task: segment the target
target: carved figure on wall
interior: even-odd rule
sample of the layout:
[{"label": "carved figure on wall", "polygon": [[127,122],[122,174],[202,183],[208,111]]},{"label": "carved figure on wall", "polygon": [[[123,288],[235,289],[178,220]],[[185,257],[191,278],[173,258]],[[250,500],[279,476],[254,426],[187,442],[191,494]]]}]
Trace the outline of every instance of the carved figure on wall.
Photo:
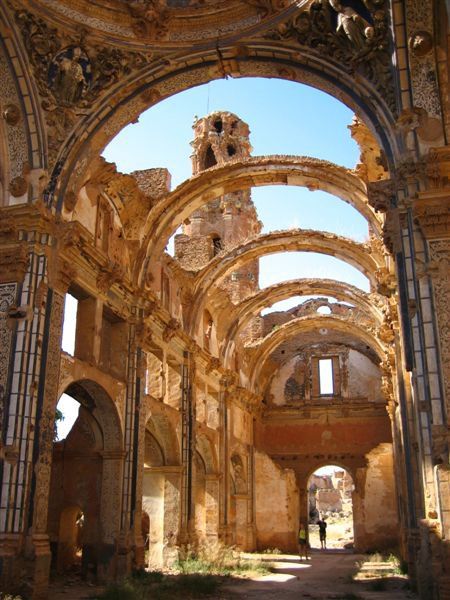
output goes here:
[{"label": "carved figure on wall", "polygon": [[418,57],[422,57],[429,53],[433,48],[433,37],[429,32],[425,31],[415,31],[409,39],[409,47],[413,54]]},{"label": "carved figure on wall", "polygon": [[237,454],[233,454],[231,458],[231,462],[233,470],[236,492],[238,494],[243,494],[247,493],[247,485],[245,471],[243,462],[241,456]]},{"label": "carved figure on wall", "polygon": [[337,20],[336,33],[342,31],[357,49],[363,50],[366,44],[366,40],[372,38],[374,31],[369,21],[370,16],[366,10],[361,7],[361,14],[355,10],[352,6],[342,4],[340,0],[329,0],[330,5],[337,12]]},{"label": "carved figure on wall", "polygon": [[78,46],[73,46],[64,49],[57,54],[50,63],[48,75],[48,83],[54,94],[61,104],[65,106],[73,106],[85,95],[90,86],[92,77],[91,70],[91,66],[89,58],[82,48]]},{"label": "carved figure on wall", "polygon": [[383,95],[383,96],[395,115],[397,110],[396,98],[393,89],[393,81],[391,69],[391,58],[388,49],[389,28],[387,22],[387,12],[383,7],[385,0],[314,0],[307,10],[298,13],[286,22],[280,23],[263,37],[271,39],[296,39],[300,45],[308,46],[318,53],[329,57],[349,73],[358,72],[369,80]]},{"label": "carved figure on wall", "polygon": [[131,16],[135,19],[133,26],[135,34],[140,37],[142,36],[154,39],[160,39],[167,34],[168,28],[169,12],[165,0],[129,0],[127,6]]}]

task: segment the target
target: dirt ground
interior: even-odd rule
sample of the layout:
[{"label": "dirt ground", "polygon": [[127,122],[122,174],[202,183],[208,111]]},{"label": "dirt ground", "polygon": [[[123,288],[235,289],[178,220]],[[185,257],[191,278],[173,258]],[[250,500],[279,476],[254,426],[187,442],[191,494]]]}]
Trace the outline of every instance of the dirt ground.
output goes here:
[{"label": "dirt ground", "polygon": [[264,556],[274,564],[274,573],[254,580],[234,582],[223,586],[217,600],[230,600],[236,598],[273,600],[277,599],[295,600],[306,599],[372,600],[412,600],[418,597],[408,589],[408,580],[402,576],[396,576],[377,578],[365,581],[353,581],[352,577],[358,570],[357,563],[362,562],[366,557],[342,550],[312,550],[310,561],[300,561],[297,557],[288,555]]},{"label": "dirt ground", "polygon": [[[327,527],[327,534],[326,545],[328,549],[340,549],[352,547],[353,541],[353,518],[351,510],[341,513],[331,514],[326,517]],[[316,548],[320,549],[319,530],[318,526],[314,524],[308,524],[309,541],[311,548]]]},{"label": "dirt ground", "polygon": [[[366,557],[342,550],[330,550],[322,551],[312,549],[310,560],[300,561],[296,555],[244,555],[248,557],[266,560],[273,566],[274,572],[268,575],[252,579],[243,579],[225,578],[223,584],[214,596],[209,596],[209,600],[276,600],[282,599],[291,600],[416,600],[417,596],[408,589],[408,580],[403,576],[396,576],[374,578],[366,581],[353,581],[352,577],[358,570],[358,566]],[[52,585],[48,600],[86,600],[97,596],[102,589],[95,586],[90,586],[66,579]],[[203,596],[199,596],[197,600],[208,599]]]}]

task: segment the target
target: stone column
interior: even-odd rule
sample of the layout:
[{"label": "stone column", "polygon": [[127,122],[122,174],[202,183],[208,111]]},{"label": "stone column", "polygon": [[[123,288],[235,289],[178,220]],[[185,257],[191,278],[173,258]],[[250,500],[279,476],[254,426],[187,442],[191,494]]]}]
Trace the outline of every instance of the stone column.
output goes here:
[{"label": "stone column", "polygon": [[247,529],[248,525],[248,510],[249,498],[248,494],[235,494],[236,508],[236,544],[244,551],[248,550],[248,533]]},{"label": "stone column", "polygon": [[144,566],[144,543],[141,533],[142,496],[142,480],[137,471],[143,469],[143,453],[139,451],[140,445],[140,435],[143,444],[145,435],[145,427],[140,427],[140,409],[144,392],[144,381],[141,366],[144,354],[138,344],[138,337],[135,322],[129,322],[128,328],[127,384],[124,420],[124,437],[123,446],[125,454],[123,473],[122,502],[121,508],[119,556],[121,556],[121,570],[125,567],[127,574],[132,568],[130,550],[134,549],[135,566]]},{"label": "stone column", "polygon": [[354,534],[354,547],[356,551],[365,551],[366,547],[365,540],[364,515],[364,503],[365,487],[367,468],[365,467],[356,468],[354,482],[354,489],[352,493],[353,526]]},{"label": "stone column", "polygon": [[182,474],[182,486],[181,501],[182,505],[181,516],[181,528],[179,536],[179,541],[181,545],[192,543],[196,543],[195,525],[194,478],[195,422],[195,363],[191,352],[185,350],[183,364],[181,368],[182,375],[181,380],[181,388],[182,400],[181,404],[182,434],[181,446]]},{"label": "stone column", "polygon": [[[48,224],[37,213],[30,216],[32,231],[20,230],[20,207],[17,207],[17,228],[12,227],[5,244],[0,250],[0,295],[1,299],[0,330],[0,388],[4,399],[1,420],[4,444],[2,451],[5,458],[0,467],[1,490],[0,549],[2,564],[0,587],[6,589],[17,581],[16,570],[23,568],[24,548],[31,549],[35,556],[33,567],[33,599],[46,598],[50,563],[50,550],[47,532],[48,490],[50,481],[54,418],[57,396],[64,301],[64,295],[56,289],[62,283],[48,274],[57,273],[59,262],[55,253],[55,242],[45,230]],[[29,536],[25,546],[25,535]]]},{"label": "stone column", "polygon": [[164,467],[165,480],[164,489],[164,529],[163,562],[164,566],[172,566],[174,562],[178,559],[178,549],[177,544],[179,536],[181,520],[180,507],[181,491],[182,469],[178,466],[172,467]]},{"label": "stone column", "polygon": [[[101,541],[97,558],[97,572],[99,581],[104,582],[110,580],[116,576],[116,571],[121,574],[125,574],[131,570],[130,558],[128,553],[121,552],[120,535],[121,531],[120,522],[120,511],[123,494],[122,481],[124,460],[126,453],[122,451],[105,451],[101,454],[103,459],[102,471],[101,508],[100,512],[101,516],[100,530],[101,534]],[[114,557],[118,550],[117,564],[114,565]]]},{"label": "stone column", "polygon": [[219,532],[219,474],[207,474],[205,481],[205,500],[206,522],[206,537],[208,541],[212,541],[217,540]]},{"label": "stone column", "polygon": [[230,460],[229,449],[230,415],[230,410],[228,406],[229,395],[231,386],[229,379],[224,377],[221,381],[219,400],[219,463],[221,466],[221,472],[219,482],[219,539],[225,544],[231,543],[232,535],[230,524],[230,504],[231,500],[230,489]]}]

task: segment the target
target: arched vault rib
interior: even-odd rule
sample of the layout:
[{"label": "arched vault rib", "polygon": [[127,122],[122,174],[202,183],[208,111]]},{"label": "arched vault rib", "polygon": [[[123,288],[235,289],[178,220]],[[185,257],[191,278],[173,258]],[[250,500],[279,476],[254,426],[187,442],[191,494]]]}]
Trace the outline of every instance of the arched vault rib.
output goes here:
[{"label": "arched vault rib", "polygon": [[252,157],[242,161],[229,162],[222,166],[215,166],[184,182],[168,195],[152,210],[147,224],[142,253],[137,266],[142,277],[145,271],[145,257],[158,256],[173,233],[194,211],[209,201],[229,192],[267,185],[285,185],[302,186],[314,190],[322,190],[335,195],[355,208],[368,222],[376,233],[382,232],[380,218],[368,203],[365,183],[353,171],[326,161],[309,157],[289,156],[262,156]]},{"label": "arched vault rib", "polygon": [[193,328],[214,284],[229,271],[240,267],[247,262],[270,254],[295,251],[314,252],[330,255],[345,261],[359,270],[369,279],[372,289],[376,288],[375,272],[384,265],[383,256],[376,254],[368,245],[359,243],[330,233],[311,230],[291,230],[272,233],[256,237],[232,249],[226,254],[219,254],[212,260],[195,276],[193,290],[195,301],[189,320]]},{"label": "arched vault rib", "polygon": [[[384,302],[383,298],[377,294],[370,294],[361,290],[354,286],[337,280],[304,278],[278,283],[258,291],[254,294],[231,308],[227,305],[226,309],[218,310],[217,315],[218,336],[226,341],[224,347],[237,336],[240,330],[244,328],[254,316],[259,314],[262,310],[271,306],[276,303],[294,296],[301,296],[320,295],[331,296],[342,302],[347,302],[371,315],[375,323],[382,325],[383,315],[380,308]],[[212,299],[211,306],[215,305]]]},{"label": "arched vault rib", "polygon": [[288,338],[303,332],[317,330],[318,342],[326,343],[326,335],[321,335],[320,330],[331,330],[352,335],[372,348],[381,361],[385,358],[386,348],[371,332],[355,323],[348,320],[329,315],[317,317],[301,317],[284,324],[266,336],[260,341],[247,347],[250,358],[247,366],[248,372],[251,376],[250,381],[251,390],[258,387],[260,392],[265,389],[267,374],[264,374],[264,367],[273,352]]}]

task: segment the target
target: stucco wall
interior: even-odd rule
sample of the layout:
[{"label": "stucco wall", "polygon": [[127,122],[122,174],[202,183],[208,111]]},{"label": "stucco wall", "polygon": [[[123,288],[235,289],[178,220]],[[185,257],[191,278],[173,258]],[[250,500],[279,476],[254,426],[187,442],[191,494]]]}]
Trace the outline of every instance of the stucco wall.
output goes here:
[{"label": "stucco wall", "polygon": [[276,547],[285,552],[297,552],[297,533],[299,517],[299,498],[295,475],[291,469],[280,469],[266,454],[256,451],[255,456],[256,514],[256,526],[257,546],[259,550]]}]

